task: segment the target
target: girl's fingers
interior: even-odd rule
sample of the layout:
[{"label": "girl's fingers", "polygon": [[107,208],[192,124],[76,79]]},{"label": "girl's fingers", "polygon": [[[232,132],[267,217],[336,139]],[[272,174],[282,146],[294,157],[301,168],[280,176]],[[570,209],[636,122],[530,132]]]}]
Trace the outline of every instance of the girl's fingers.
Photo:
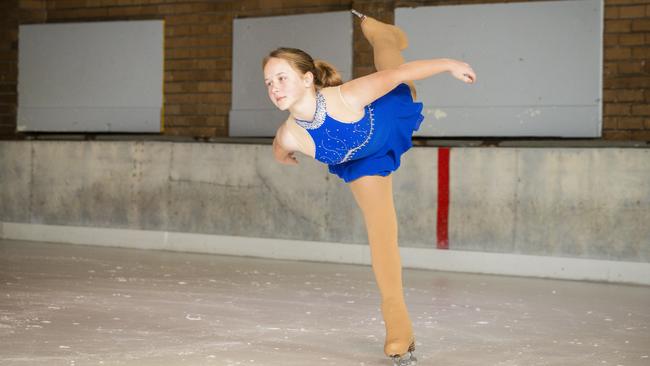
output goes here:
[{"label": "girl's fingers", "polygon": [[288,155],[288,158],[287,163],[294,165],[298,164],[298,160],[297,159],[294,155],[293,153],[292,153]]},{"label": "girl's fingers", "polygon": [[474,70],[471,70],[463,74],[465,80],[464,81],[472,83],[475,82],[476,78],[475,73],[472,71]]}]

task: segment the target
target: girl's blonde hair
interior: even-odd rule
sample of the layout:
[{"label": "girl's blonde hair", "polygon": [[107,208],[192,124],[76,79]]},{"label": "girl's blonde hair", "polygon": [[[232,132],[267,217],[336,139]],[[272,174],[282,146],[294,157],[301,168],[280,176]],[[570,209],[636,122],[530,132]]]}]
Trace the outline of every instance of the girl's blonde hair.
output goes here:
[{"label": "girl's blonde hair", "polygon": [[314,84],[318,89],[333,86],[342,85],[342,80],[340,74],[332,65],[325,61],[321,60],[315,60],[307,53],[299,49],[282,47],[270,52],[263,60],[262,67],[264,67],[271,58],[279,58],[288,61],[291,66],[303,74],[311,71],[314,76]]}]

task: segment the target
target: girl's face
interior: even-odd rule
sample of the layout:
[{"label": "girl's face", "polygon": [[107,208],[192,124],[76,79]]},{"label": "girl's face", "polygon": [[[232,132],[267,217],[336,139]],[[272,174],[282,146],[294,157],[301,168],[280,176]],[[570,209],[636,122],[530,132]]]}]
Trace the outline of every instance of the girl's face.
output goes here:
[{"label": "girl's face", "polygon": [[312,85],[312,77],[310,72],[302,75],[290,65],[288,61],[280,58],[272,58],[265,64],[264,71],[265,82],[269,97],[276,107],[281,110],[287,110],[305,95]]}]

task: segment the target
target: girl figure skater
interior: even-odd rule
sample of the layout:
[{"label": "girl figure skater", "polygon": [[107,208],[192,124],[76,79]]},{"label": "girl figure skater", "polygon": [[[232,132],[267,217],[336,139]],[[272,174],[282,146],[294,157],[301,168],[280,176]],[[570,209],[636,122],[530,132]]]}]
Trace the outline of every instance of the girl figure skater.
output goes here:
[{"label": "girl figure skater", "polygon": [[450,59],[435,59],[406,62],[400,52],[408,46],[407,36],[397,27],[383,23],[352,10],[361,20],[361,31],[372,46],[376,72],[344,83],[334,68],[324,61],[315,61],[303,51],[290,48],[280,48],[273,51],[263,60],[264,75],[269,97],[277,108],[290,111],[290,116],[278,129],[272,146],[275,160],[285,164],[298,164],[294,154],[298,151],[329,165],[329,171],[347,182],[363,214],[371,251],[372,267],[381,296],[381,307],[386,333],[384,351],[393,361],[394,365],[415,365],[417,360],[413,354],[415,343],[411,322],[403,296],[401,263],[398,246],[398,231],[396,214],[393,201],[391,173],[399,167],[401,155],[411,147],[411,137],[422,121],[422,103],[414,103],[415,89],[412,81],[426,78],[447,71],[464,83],[475,83],[476,75],[467,63]]}]

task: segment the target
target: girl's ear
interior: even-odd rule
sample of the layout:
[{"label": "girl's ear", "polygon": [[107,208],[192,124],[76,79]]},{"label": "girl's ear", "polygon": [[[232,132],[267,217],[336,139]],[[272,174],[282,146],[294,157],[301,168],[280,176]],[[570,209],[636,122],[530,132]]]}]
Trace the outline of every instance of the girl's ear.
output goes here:
[{"label": "girl's ear", "polygon": [[314,83],[314,76],[312,72],[309,71],[305,73],[303,77],[303,80],[305,87],[311,87]]}]

